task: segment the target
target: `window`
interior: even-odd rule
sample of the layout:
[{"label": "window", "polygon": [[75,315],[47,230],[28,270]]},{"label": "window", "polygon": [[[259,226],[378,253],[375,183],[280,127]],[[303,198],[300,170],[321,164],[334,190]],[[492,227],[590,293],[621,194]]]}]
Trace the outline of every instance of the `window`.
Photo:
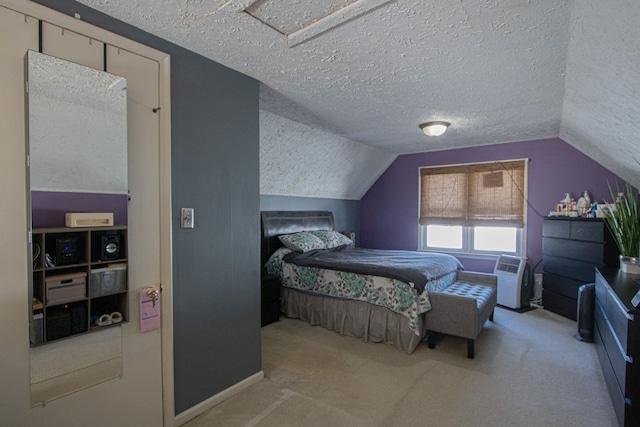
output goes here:
[{"label": "window", "polygon": [[495,162],[420,168],[420,249],[475,254],[495,254],[506,253],[524,256],[526,170],[527,160],[511,160]]}]

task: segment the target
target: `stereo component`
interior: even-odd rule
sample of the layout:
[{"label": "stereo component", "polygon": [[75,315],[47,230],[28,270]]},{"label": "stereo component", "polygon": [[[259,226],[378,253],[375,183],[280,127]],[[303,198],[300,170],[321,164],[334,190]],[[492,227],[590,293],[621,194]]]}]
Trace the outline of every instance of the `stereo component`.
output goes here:
[{"label": "stereo component", "polygon": [[101,238],[101,252],[103,261],[108,260],[114,260],[120,258],[120,235],[102,235]]},{"label": "stereo component", "polygon": [[124,251],[122,239],[122,236],[113,232],[106,232],[93,236],[92,237],[92,255],[93,261],[103,262],[116,260],[124,257]]},{"label": "stereo component", "polygon": [[55,238],[55,246],[56,250],[55,255],[55,265],[65,265],[77,263],[79,259],[78,237],[64,237],[62,238]]}]

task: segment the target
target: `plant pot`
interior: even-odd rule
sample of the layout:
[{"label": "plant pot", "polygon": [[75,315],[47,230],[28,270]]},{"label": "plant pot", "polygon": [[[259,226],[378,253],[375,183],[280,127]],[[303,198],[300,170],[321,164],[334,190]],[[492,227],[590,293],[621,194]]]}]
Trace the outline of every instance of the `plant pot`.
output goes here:
[{"label": "plant pot", "polygon": [[622,272],[629,274],[640,274],[640,258],[630,257],[620,255],[620,268]]}]

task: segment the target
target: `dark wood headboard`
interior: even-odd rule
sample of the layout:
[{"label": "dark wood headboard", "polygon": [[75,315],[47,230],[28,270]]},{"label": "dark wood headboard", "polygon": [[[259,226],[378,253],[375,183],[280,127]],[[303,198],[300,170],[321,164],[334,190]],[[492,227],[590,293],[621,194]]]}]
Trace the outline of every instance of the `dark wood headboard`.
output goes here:
[{"label": "dark wood headboard", "polygon": [[263,266],[272,254],[279,248],[283,246],[277,236],[301,231],[322,230],[334,230],[334,220],[332,212],[328,211],[261,211],[261,265]]}]

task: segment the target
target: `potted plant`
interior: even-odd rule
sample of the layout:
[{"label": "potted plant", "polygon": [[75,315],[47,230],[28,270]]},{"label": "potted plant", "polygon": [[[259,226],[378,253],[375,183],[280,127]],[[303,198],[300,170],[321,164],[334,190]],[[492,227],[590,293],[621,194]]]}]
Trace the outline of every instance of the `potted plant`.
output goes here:
[{"label": "potted plant", "polygon": [[638,192],[627,182],[626,187],[624,192],[618,192],[616,197],[609,184],[609,188],[613,199],[613,206],[607,213],[605,217],[605,221],[620,251],[620,267],[623,272],[635,274],[640,274],[640,200],[638,196]]}]

